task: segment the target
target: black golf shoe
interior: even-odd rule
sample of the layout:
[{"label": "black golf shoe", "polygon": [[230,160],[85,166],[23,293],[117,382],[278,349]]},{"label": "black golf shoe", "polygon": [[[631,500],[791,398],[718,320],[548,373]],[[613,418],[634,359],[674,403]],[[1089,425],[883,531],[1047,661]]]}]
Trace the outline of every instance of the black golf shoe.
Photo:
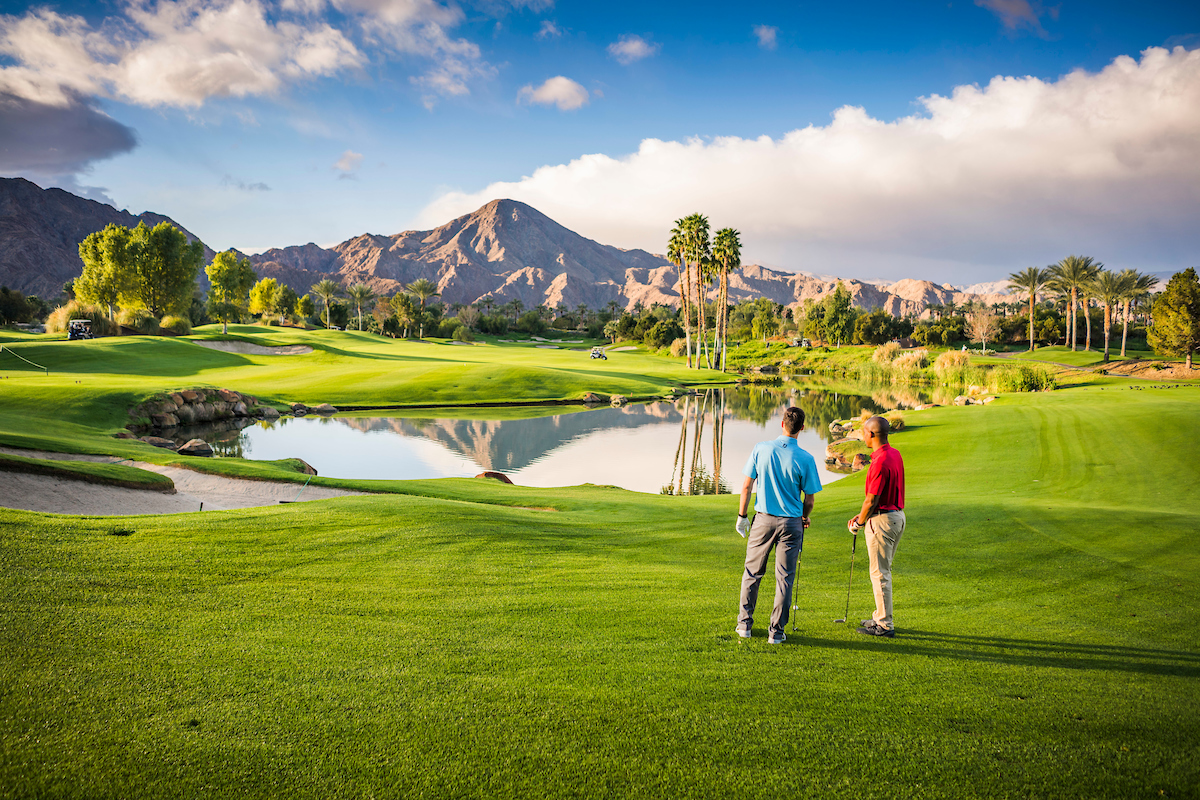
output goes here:
[{"label": "black golf shoe", "polygon": [[856,629],[858,633],[870,636],[876,636],[889,638],[893,638],[895,634],[894,630],[884,628],[876,624],[868,626],[865,625]]}]

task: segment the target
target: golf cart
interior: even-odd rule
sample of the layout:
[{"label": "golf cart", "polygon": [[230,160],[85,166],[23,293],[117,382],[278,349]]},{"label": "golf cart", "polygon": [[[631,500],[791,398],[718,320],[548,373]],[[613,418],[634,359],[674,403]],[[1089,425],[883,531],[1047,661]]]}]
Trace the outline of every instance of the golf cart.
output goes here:
[{"label": "golf cart", "polygon": [[93,339],[92,326],[92,321],[89,319],[77,319],[69,321],[68,330],[68,340],[80,340]]},{"label": "golf cart", "polygon": [[607,360],[607,357],[604,351],[601,347],[593,347],[590,354],[590,359],[598,359]]}]

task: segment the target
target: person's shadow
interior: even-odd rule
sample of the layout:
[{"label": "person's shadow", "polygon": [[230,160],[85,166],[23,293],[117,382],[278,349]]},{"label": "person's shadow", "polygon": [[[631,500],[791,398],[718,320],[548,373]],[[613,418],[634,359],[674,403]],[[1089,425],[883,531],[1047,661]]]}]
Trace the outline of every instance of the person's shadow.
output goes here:
[{"label": "person's shadow", "polygon": [[807,646],[861,651],[886,648],[886,652],[1018,665],[1072,669],[1096,669],[1193,678],[1200,677],[1200,653],[1184,651],[1074,642],[1062,642],[1015,639],[898,628],[894,640],[860,636],[857,640],[829,639],[805,635],[801,632],[789,634],[788,641]]}]

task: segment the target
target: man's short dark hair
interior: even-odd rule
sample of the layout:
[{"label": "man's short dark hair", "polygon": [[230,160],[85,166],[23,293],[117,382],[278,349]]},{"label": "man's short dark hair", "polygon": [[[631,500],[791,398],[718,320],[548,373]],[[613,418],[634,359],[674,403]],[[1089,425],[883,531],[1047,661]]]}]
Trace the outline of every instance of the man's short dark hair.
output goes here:
[{"label": "man's short dark hair", "polygon": [[804,424],[805,419],[805,415],[804,411],[797,407],[793,407],[788,408],[784,413],[783,420],[783,425],[784,429],[788,435],[793,435],[800,431]]}]

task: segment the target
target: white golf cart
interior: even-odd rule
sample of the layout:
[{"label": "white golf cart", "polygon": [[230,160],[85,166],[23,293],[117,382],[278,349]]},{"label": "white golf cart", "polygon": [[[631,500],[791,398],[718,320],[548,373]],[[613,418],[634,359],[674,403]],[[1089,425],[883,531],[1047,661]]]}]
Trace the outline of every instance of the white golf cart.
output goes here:
[{"label": "white golf cart", "polygon": [[75,319],[68,322],[68,340],[82,340],[93,339],[94,335],[92,331],[92,321],[89,319]]},{"label": "white golf cart", "polygon": [[590,359],[598,359],[607,360],[607,356],[604,351],[602,347],[593,347],[590,354]]}]

